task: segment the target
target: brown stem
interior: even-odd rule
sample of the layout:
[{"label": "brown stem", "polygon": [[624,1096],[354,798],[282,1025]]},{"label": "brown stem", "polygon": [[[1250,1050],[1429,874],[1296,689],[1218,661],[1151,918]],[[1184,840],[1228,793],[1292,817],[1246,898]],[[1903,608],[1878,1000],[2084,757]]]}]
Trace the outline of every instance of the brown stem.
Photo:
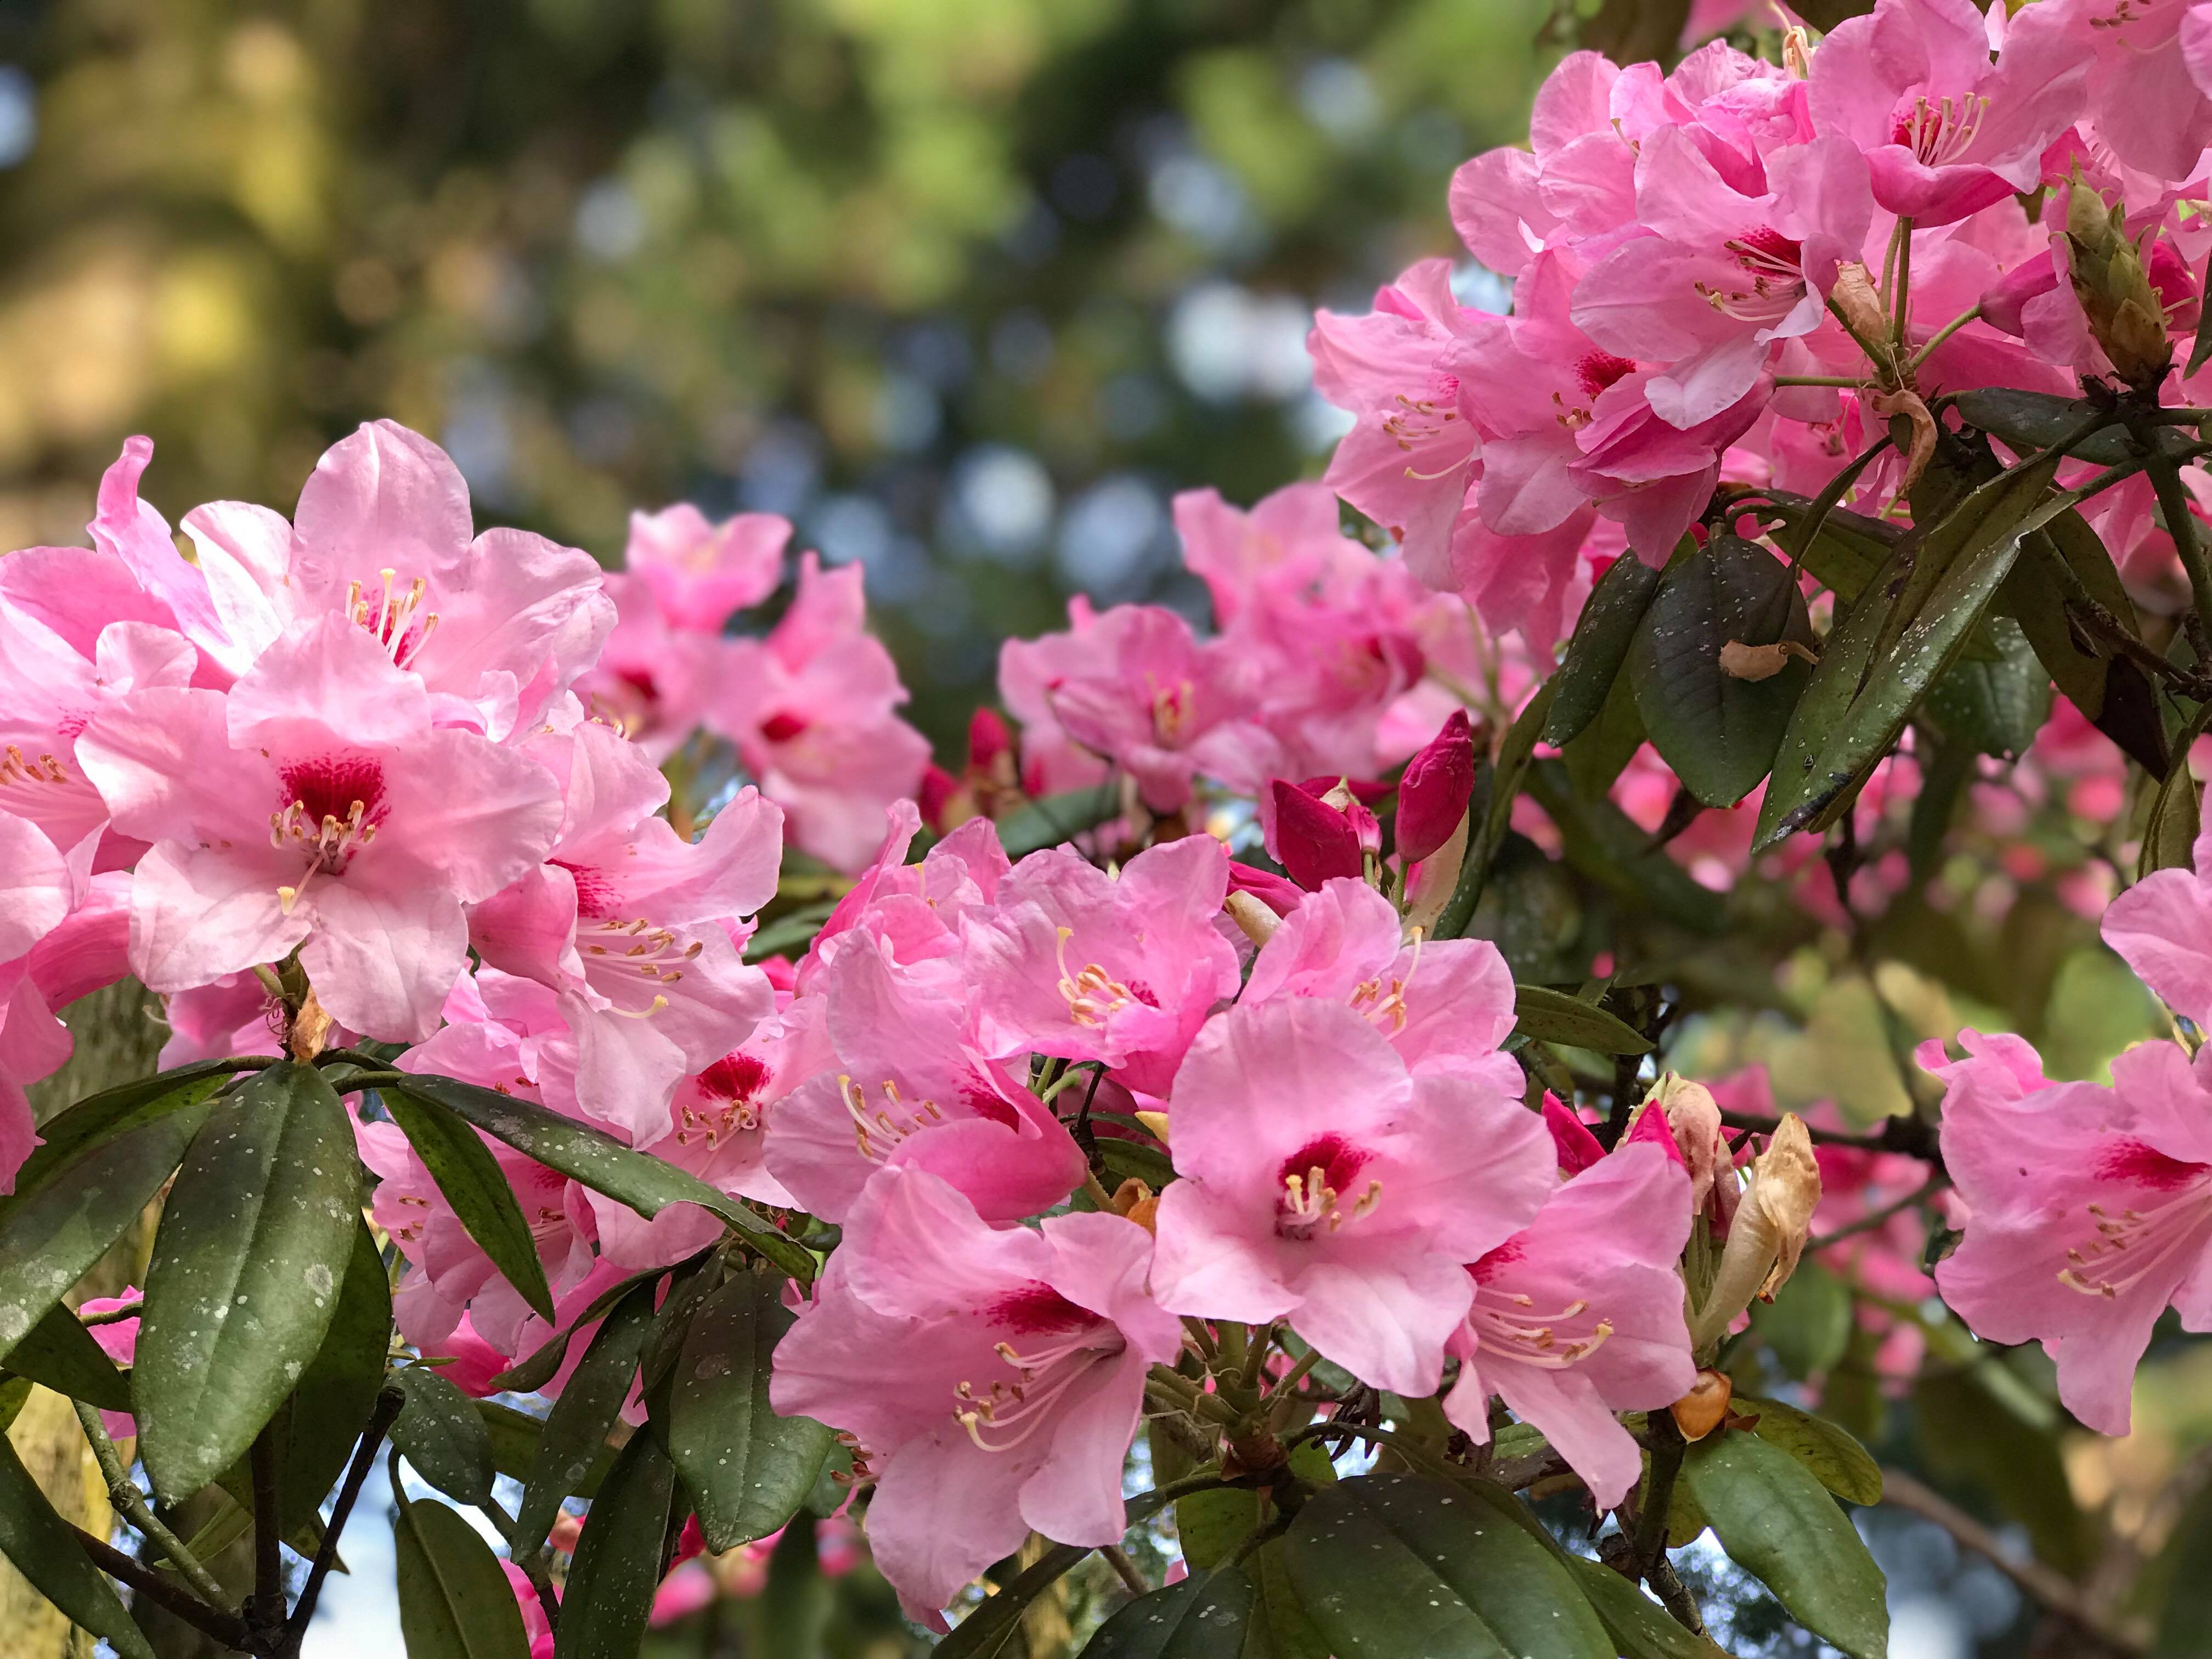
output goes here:
[{"label": "brown stem", "polygon": [[1125,1551],[1118,1544],[1101,1547],[1100,1554],[1133,1596],[1143,1596],[1151,1589]]},{"label": "brown stem", "polygon": [[1687,1446],[1670,1413],[1654,1413],[1649,1418],[1647,1431],[1650,1450],[1650,1471],[1635,1532],[1630,1561],[1633,1577],[1640,1580],[1650,1577],[1656,1563],[1665,1559],[1665,1548],[1672,1494]]},{"label": "brown stem", "polygon": [[2143,1644],[2115,1629],[2071,1581],[2039,1561],[2016,1559],[1990,1528],[1905,1471],[1887,1466],[1883,1468],[1883,1501],[1941,1526],[1962,1547],[1984,1558],[2037,1601],[2118,1652],[2142,1653]]},{"label": "brown stem", "polygon": [[244,1620],[204,1602],[188,1590],[101,1540],[72,1526],[82,1547],[98,1567],[141,1595],[228,1648],[244,1650],[249,1637]]},{"label": "brown stem", "polygon": [[250,1471],[254,1502],[255,1573],[253,1591],[244,1609],[258,1651],[270,1646],[282,1634],[286,1614],[282,1551],[282,1492],[277,1447],[272,1425],[265,1425],[257,1436],[250,1450]]},{"label": "brown stem", "polygon": [[[404,1405],[405,1395],[394,1385],[381,1389],[333,1505],[331,1515],[301,1595],[283,1632],[282,1659],[295,1659],[316,1607],[322,1585],[337,1559],[338,1542],[382,1442]],[[550,1606],[546,1610],[550,1620],[555,1610]]]},{"label": "brown stem", "polygon": [[[1921,1158],[1941,1167],[1942,1161],[1935,1127],[1917,1117],[1899,1115],[1887,1118],[1881,1130],[1868,1133],[1843,1133],[1808,1126],[1808,1133],[1813,1143],[1901,1154]],[[1725,1109],[1720,1113],[1723,1122],[1731,1127],[1769,1134],[1779,1127],[1780,1119],[1772,1115],[1741,1112]]]}]

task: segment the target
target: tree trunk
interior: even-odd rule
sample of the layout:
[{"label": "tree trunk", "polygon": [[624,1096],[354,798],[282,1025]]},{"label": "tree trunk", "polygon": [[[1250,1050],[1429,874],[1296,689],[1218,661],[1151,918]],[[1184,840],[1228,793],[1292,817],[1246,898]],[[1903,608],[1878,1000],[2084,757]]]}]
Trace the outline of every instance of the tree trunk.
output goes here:
[{"label": "tree trunk", "polygon": [[[63,1015],[76,1040],[75,1053],[60,1072],[29,1090],[34,1113],[43,1121],[88,1094],[150,1072],[167,1031],[158,1022],[159,1005],[135,980],[127,980],[74,1003]],[[103,1480],[70,1402],[46,1390],[35,1389],[7,1437],[33,1476],[64,1517],[97,1536],[107,1536],[113,1523]],[[0,1561],[0,1650],[7,1659],[90,1659],[94,1646],[3,1561]],[[93,1271],[70,1300],[117,1292],[140,1275],[150,1241],[150,1223],[143,1218]]]}]

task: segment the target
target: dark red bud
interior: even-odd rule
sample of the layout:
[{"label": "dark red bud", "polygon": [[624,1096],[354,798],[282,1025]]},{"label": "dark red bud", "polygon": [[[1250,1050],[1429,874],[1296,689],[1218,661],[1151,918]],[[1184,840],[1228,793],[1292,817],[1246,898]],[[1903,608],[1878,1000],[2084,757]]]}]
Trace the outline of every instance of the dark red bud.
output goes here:
[{"label": "dark red bud", "polygon": [[1274,813],[1278,855],[1291,878],[1308,890],[1317,890],[1329,878],[1360,878],[1364,870],[1358,832],[1346,816],[1287,781],[1277,779],[1270,786]]},{"label": "dark red bud", "polygon": [[973,770],[987,771],[994,768],[1001,757],[1008,753],[1012,746],[1012,736],[1006,720],[995,711],[988,708],[978,708],[972,717],[969,731],[969,764]]},{"label": "dark red bud", "polygon": [[916,799],[923,822],[933,827],[941,826],[942,816],[957,787],[957,781],[942,768],[932,763],[927,765]]},{"label": "dark red bud", "polygon": [[1464,709],[1455,710],[1436,737],[1408,762],[1401,781],[1396,821],[1396,847],[1401,858],[1409,864],[1428,857],[1450,839],[1468,810],[1474,779],[1474,748],[1469,720]]},{"label": "dark red bud", "polygon": [[1229,891],[1249,892],[1279,917],[1287,916],[1302,902],[1304,891],[1291,881],[1255,866],[1234,860],[1229,866]]}]

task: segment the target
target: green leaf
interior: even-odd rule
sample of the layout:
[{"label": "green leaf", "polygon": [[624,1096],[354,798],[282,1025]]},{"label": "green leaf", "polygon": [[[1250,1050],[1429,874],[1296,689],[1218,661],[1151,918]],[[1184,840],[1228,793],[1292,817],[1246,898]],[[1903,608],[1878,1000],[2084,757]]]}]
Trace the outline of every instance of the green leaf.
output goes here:
[{"label": "green leaf", "polygon": [[210,1060],[141,1079],[87,1097],[38,1127],[40,1140],[16,1174],[12,1199],[0,1199],[0,1217],[18,1205],[81,1152],[171,1114],[198,1106],[232,1080],[234,1062]]},{"label": "green leaf", "polygon": [[161,1218],[149,1268],[132,1385],[143,1459],[160,1495],[172,1502],[190,1495],[240,1457],[315,1357],[332,1322],[355,1243],[362,1184],[351,1123],[331,1086],[312,1067],[288,1061],[256,1074],[211,1114],[191,1145]]},{"label": "green leaf", "polygon": [[[538,1453],[544,1425],[543,1419],[488,1398],[471,1401],[487,1431],[496,1472],[520,1482],[526,1480]],[[594,1496],[615,1456],[615,1449],[606,1446],[568,1496],[588,1499]]]},{"label": "green leaf", "polygon": [[651,1279],[640,1283],[610,1312],[549,1413],[518,1513],[515,1547],[526,1553],[543,1545],[562,1504],[598,1458],[636,1376],[641,1354],[653,1318],[653,1286]]},{"label": "green leaf", "polygon": [[203,1098],[157,1112],[143,1102],[146,1120],[123,1125],[106,1139],[80,1139],[72,1154],[0,1212],[0,1359],[62,1303],[63,1297],[131,1225],[177,1168],[209,1111],[204,1098],[221,1079],[187,1084],[180,1092],[200,1091]]},{"label": "green leaf", "polygon": [[1420,1476],[1387,1474],[1352,1479],[1306,1501],[1285,1539],[1285,1561],[1302,1607],[1341,1659],[1612,1659],[1613,1640],[1557,1555],[1519,1526],[1467,1492]]},{"label": "green leaf", "polygon": [[392,1443],[421,1476],[435,1488],[466,1504],[481,1505],[493,1492],[495,1465],[491,1435],[474,1401],[432,1368],[410,1365],[393,1374],[407,1400],[391,1431]]},{"label": "green leaf", "polygon": [[1560,830],[1567,863],[1577,872],[1641,910],[1653,912],[1693,933],[1715,936],[1729,927],[1727,906],[1714,893],[1700,885],[1662,849],[1651,847],[1650,835],[1609,800],[1585,801],[1575,797],[1564,766],[1558,761],[1538,761],[1528,772],[1528,791]]},{"label": "green leaf", "polygon": [[[1877,574],[1905,532],[1901,526],[1832,506],[1802,561],[1803,568],[1844,603],[1855,601]],[[1793,549],[1817,506],[1812,499],[1787,491],[1771,490],[1762,492],[1792,532],[1784,544]]]},{"label": "green leaf", "polygon": [[2020,557],[1992,606],[2017,620],[2033,651],[2063,693],[2094,721],[2104,712],[2111,665],[2107,658],[2082,642],[2067,611],[2069,599],[2092,599],[2131,631],[2137,626],[2132,603],[2103,544],[2076,512],[2069,511],[2023,539]]},{"label": "green leaf", "polygon": [[[1847,805],[1864,778],[1890,748],[1936,678],[1949,665],[2016,561],[2022,535],[2033,526],[2059,459],[2052,455],[2017,467],[1978,487],[1923,536],[1900,545],[1898,560],[1905,582],[1893,606],[1881,604],[1894,580],[1871,588],[1834,635],[1785,738],[1753,843],[1756,851],[1799,828],[1819,828]],[[1870,647],[1865,631],[1870,620],[1877,623]],[[1851,672],[1853,663],[1864,663],[1863,680]]]},{"label": "green leaf", "polygon": [[1734,805],[1765,778],[1810,670],[1792,659],[1777,674],[1758,681],[1738,678],[1722,669],[1720,655],[1727,644],[1765,645],[1786,640],[1808,645],[1812,637],[1802,597],[1786,567],[1767,550],[1734,535],[1720,534],[1700,550],[1670,565],[1631,643],[1626,663],[1644,726],[1662,757],[1698,800],[1710,806]]},{"label": "green leaf", "polygon": [[1578,798],[1589,802],[1604,799],[1647,737],[1629,676],[1620,675],[1615,680],[1598,718],[1564,747],[1561,757]]},{"label": "green leaf", "polygon": [[1992,615],[1984,621],[1996,646],[1997,656],[1989,659],[1960,659],[1944,672],[1930,688],[1923,711],[1949,742],[1975,752],[2013,759],[2025,753],[2049,717],[2052,695],[2051,677],[2015,619]]},{"label": "green leaf", "polygon": [[763,1655],[819,1656],[823,1651],[824,1634],[836,1608],[831,1588],[822,1571],[814,1528],[811,1525],[787,1528],[771,1549],[758,1603],[760,1645]]},{"label": "green leaf", "polygon": [[392,1320],[390,1281],[372,1233],[356,1217],[352,1249],[334,1314],[319,1349],[296,1383],[285,1411],[285,1430],[279,1442],[283,1533],[288,1538],[306,1532],[319,1522],[321,1502],[343,1474],[384,1384]]},{"label": "green leaf", "polygon": [[129,1383],[93,1336],[66,1306],[55,1306],[6,1356],[7,1370],[61,1394],[109,1411],[127,1412],[131,1409]]},{"label": "green leaf", "polygon": [[1175,1506],[1176,1535],[1187,1564],[1194,1574],[1209,1571],[1224,1562],[1260,1522],[1262,1498],[1258,1490],[1226,1487],[1193,1494],[1178,1501]]},{"label": "green leaf", "polygon": [[529,1645],[518,1601],[496,1556],[473,1527],[456,1511],[434,1500],[404,1502],[394,1525],[398,1611],[408,1659],[527,1659]]},{"label": "green leaf", "polygon": [[999,836],[1009,858],[1017,861],[1030,853],[1060,845],[1120,814],[1121,807],[1119,787],[1110,782],[1091,787],[1071,791],[1030,801],[996,822]]},{"label": "green leaf", "polygon": [[2026,1527],[2037,1555],[2057,1570],[2072,1576],[2087,1571],[2096,1554],[2093,1529],[2075,1499],[2051,1422],[2033,1422],[2019,1407],[2017,1379],[1993,1366],[1976,1366],[1963,1370],[1930,1371],[1913,1389],[1913,1407],[1922,1454],[1929,1473],[1940,1480],[1979,1487],[2005,1516]]},{"label": "green leaf", "polygon": [[780,1279],[741,1269],[712,1294],[693,1317],[672,1379],[667,1426],[669,1453],[694,1503],[709,1550],[722,1551],[764,1536],[785,1524],[805,1500],[834,1443],[833,1431],[807,1418],[777,1416],[769,1401],[772,1351],[794,1317],[781,1304]]},{"label": "green leaf", "polygon": [[782,916],[760,927],[746,942],[743,960],[755,963],[774,956],[803,953],[834,910],[835,905],[817,903]]},{"label": "green leaf", "polygon": [[1561,991],[1540,986],[1516,984],[1516,1031],[1532,1039],[1576,1047],[1606,1054],[1639,1054],[1651,1051],[1652,1043],[1618,1018],[1593,1004]]},{"label": "green leaf", "polygon": [[1199,1571],[1178,1583],[1137,1597],[1109,1617],[1082,1650],[1083,1659],[1236,1659],[1244,1650],[1248,1630],[1258,1609],[1259,1592],[1250,1576],[1239,1567],[1217,1571]]},{"label": "green leaf", "polygon": [[153,1659],[153,1652],[106,1579],[91,1562],[70,1528],[58,1513],[22,1464],[12,1443],[0,1435],[0,1552],[24,1578],[77,1626],[112,1643],[118,1651],[137,1659]]},{"label": "green leaf", "polygon": [[[2016,451],[2044,448],[2063,439],[2094,411],[2088,401],[2016,388],[1990,387],[1974,389],[1958,394],[1951,402],[1965,422],[1997,437]],[[2099,466],[2111,466],[2135,458],[2128,428],[2117,423],[2099,428],[2071,447],[2072,459]],[[2184,452],[2194,435],[2183,428],[2160,428],[2156,447],[2177,456]]]},{"label": "green leaf", "polygon": [[531,1227],[503,1171],[477,1132],[441,1105],[404,1088],[388,1087],[380,1091],[386,1108],[428,1170],[462,1224],[507,1281],[543,1319],[555,1320],[554,1304]]},{"label": "green leaf", "polygon": [[1786,1451],[1754,1434],[1722,1431],[1690,1448],[1680,1473],[1730,1559],[1763,1582],[1796,1620],[1856,1659],[1886,1659],[1888,1626],[1885,1578],[1844,1513],[1811,1472]]},{"label": "green leaf", "polygon": [[1843,1355],[1852,1328],[1851,1293],[1843,1281],[1814,1261],[1806,1260],[1777,1292],[1771,1303],[1753,1301],[1751,1310],[1752,1326],[1790,1376],[1802,1381],[1828,1370]]},{"label": "green leaf", "polygon": [[3,1434],[13,1423],[28,1399],[33,1385],[30,1379],[0,1373],[0,1434]]},{"label": "green leaf", "polygon": [[557,1330],[538,1351],[490,1380],[495,1389],[520,1393],[536,1393],[549,1384],[564,1361],[568,1349],[576,1334],[596,1322],[640,1285],[659,1279],[667,1271],[664,1268],[655,1268],[631,1275],[606,1288],[567,1325]]},{"label": "green leaf", "polygon": [[1297,1598],[1286,1561],[1284,1539],[1275,1537],[1261,1547],[1249,1559],[1259,1586],[1261,1604],[1256,1622],[1262,1625],[1274,1659],[1331,1659],[1329,1643],[1309,1617]]},{"label": "green leaf", "polygon": [[635,1152],[611,1136],[541,1106],[457,1079],[424,1076],[410,1080],[408,1088],[544,1165],[630,1207],[649,1219],[672,1203],[693,1203],[705,1208],[738,1231],[748,1245],[804,1283],[811,1282],[814,1270],[813,1257],[758,1214],[693,1176],[648,1154]]},{"label": "green leaf", "polygon": [[1618,1648],[1622,1659],[1729,1659],[1725,1652],[1708,1638],[1696,1635],[1681,1626],[1627,1578],[1602,1563],[1572,1556],[1567,1561],[1568,1569]]},{"label": "green leaf", "polygon": [[1557,677],[1558,686],[1543,727],[1543,740],[1556,746],[1565,745],[1599,717],[1613,690],[1631,642],[1660,584],[1661,573],[1629,552],[1616,559],[1594,586],[1578,619]]},{"label": "green leaf", "polygon": [[566,1584],[556,1649],[556,1659],[636,1659],[661,1575],[664,1546],[675,1493],[676,1471],[653,1434],[638,1431],[623,1448],[592,1508],[591,1523],[584,1528]]},{"label": "green leaf", "polygon": [[1778,1401],[1738,1395],[1731,1409],[1737,1413],[1758,1418],[1753,1430],[1761,1438],[1781,1447],[1811,1471],[1830,1492],[1857,1505],[1872,1506],[1881,1501],[1882,1482],[1880,1467],[1864,1447],[1844,1429],[1824,1419]]}]

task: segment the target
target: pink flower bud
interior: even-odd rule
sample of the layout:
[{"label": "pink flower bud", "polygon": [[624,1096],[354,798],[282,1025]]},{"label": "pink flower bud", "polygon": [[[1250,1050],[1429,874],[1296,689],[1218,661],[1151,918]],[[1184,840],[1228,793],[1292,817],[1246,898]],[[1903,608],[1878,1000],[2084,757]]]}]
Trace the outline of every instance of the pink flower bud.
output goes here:
[{"label": "pink flower bud", "polygon": [[1474,780],[1474,750],[1470,723],[1464,709],[1455,710],[1436,737],[1408,762],[1401,781],[1396,819],[1397,852],[1407,864],[1429,857],[1449,840],[1467,812]]},{"label": "pink flower bud", "polygon": [[1285,780],[1277,779],[1269,785],[1274,815],[1278,855],[1291,878],[1308,890],[1316,890],[1328,879],[1338,876],[1358,879],[1364,872],[1359,834],[1347,817]]},{"label": "pink flower bud", "polygon": [[978,707],[971,719],[968,737],[969,768],[978,771],[987,771],[994,767],[1001,757],[1010,753],[1012,747],[1012,733],[1005,720],[992,708]]},{"label": "pink flower bud", "polygon": [[1557,1148],[1558,1165],[1563,1175],[1577,1175],[1595,1164],[1604,1155],[1604,1149],[1581,1119],[1548,1090],[1542,1098],[1542,1115]]},{"label": "pink flower bud", "polygon": [[1287,916],[1304,897],[1302,890],[1292,882],[1273,873],[1239,861],[1231,861],[1229,866],[1229,891],[1249,893],[1279,917]]}]

